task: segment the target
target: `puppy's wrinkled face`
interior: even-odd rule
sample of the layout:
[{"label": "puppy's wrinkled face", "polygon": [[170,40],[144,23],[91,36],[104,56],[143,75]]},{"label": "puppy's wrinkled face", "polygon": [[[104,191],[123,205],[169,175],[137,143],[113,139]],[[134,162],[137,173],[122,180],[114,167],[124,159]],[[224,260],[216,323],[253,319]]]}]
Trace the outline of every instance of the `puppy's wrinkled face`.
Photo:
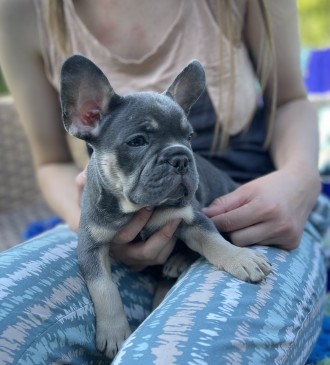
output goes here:
[{"label": "puppy's wrinkled face", "polygon": [[95,156],[103,178],[122,202],[122,206],[129,210],[131,202],[133,211],[135,205],[142,206],[184,206],[194,195],[198,185],[198,176],[190,143],[193,131],[182,109],[171,98],[166,95],[148,92],[125,97],[112,111],[110,116],[111,122],[105,127],[94,146],[95,150]]},{"label": "puppy's wrinkled face", "polygon": [[170,86],[161,94],[152,92],[136,93],[125,97],[117,94],[104,74],[94,63],[82,56],[77,55],[69,58],[63,65],[61,73],[61,98],[63,122],[68,133],[86,141],[93,147],[94,152],[90,163],[95,163],[99,176],[91,176],[87,184],[92,188],[97,185],[95,180],[99,177],[103,190],[116,196],[124,212],[133,212],[144,206],[185,206],[193,196],[198,186],[197,172],[190,144],[192,129],[186,118],[191,107],[199,97],[205,88],[205,73],[201,64],[195,60],[191,61],[177,76]]}]

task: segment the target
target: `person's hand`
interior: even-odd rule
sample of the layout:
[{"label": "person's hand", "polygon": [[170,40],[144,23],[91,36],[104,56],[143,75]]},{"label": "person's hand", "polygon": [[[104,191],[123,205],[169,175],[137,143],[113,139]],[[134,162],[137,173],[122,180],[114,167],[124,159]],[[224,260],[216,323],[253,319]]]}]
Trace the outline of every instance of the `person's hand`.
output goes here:
[{"label": "person's hand", "polygon": [[[163,264],[167,259],[173,250],[176,240],[173,235],[181,220],[180,219],[174,220],[165,225],[144,242],[143,241],[132,243],[132,242],[146,224],[151,216],[152,214],[152,210],[146,209],[142,209],[135,214],[131,222],[118,232],[111,244],[110,249],[110,254],[116,259],[133,268],[134,270],[139,271],[143,270],[145,267],[154,265]],[[77,189],[77,201],[80,206],[81,194],[86,181],[87,164],[85,169],[77,175],[75,181]],[[76,231],[78,228],[78,221],[75,228]]]},{"label": "person's hand", "polygon": [[173,250],[176,240],[173,235],[181,220],[177,219],[170,222],[165,225],[145,241],[137,242],[132,243],[132,242],[149,220],[152,214],[152,211],[145,208],[139,211],[134,215],[132,220],[123,228],[116,235],[110,246],[110,255],[116,259],[126,264],[136,271],[140,271],[149,266],[161,264],[164,264]]},{"label": "person's hand", "polygon": [[306,220],[319,193],[320,185],[318,179],[300,174],[288,169],[282,169],[243,185],[233,192],[217,199],[208,207],[202,211],[213,220],[219,231],[229,233],[232,243],[238,246],[246,246],[254,244],[267,245],[274,245],[289,250],[298,247]]},{"label": "person's hand", "polygon": [[80,172],[75,178],[75,191],[74,189],[75,196],[73,200],[73,205],[75,206],[71,206],[71,209],[67,210],[65,220],[70,227],[73,231],[77,232],[79,227],[80,215],[81,209],[80,211],[81,194],[86,182],[86,180],[87,164],[83,171]]},{"label": "person's hand", "polygon": [[81,195],[86,182],[87,176],[87,168],[88,164],[87,164],[84,169],[84,170],[79,173],[76,177],[75,182],[77,189],[77,200],[80,207]]}]

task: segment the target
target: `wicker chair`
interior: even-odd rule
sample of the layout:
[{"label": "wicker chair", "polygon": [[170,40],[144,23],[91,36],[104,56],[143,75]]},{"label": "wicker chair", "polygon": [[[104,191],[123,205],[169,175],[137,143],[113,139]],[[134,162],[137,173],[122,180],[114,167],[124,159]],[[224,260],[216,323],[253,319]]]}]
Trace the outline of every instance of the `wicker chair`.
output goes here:
[{"label": "wicker chair", "polygon": [[0,171],[0,252],[22,241],[22,235],[29,224],[37,220],[45,219],[53,215],[41,196],[34,174],[32,160],[28,144],[23,130],[20,124],[17,112],[14,105],[13,100],[10,96],[0,97],[0,154],[1,158]]}]

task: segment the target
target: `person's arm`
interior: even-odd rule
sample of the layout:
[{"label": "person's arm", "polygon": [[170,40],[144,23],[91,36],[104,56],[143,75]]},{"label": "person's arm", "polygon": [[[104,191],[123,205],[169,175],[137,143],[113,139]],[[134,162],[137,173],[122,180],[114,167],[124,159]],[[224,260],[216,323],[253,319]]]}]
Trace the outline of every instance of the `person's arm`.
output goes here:
[{"label": "person's arm", "polygon": [[[45,198],[53,210],[69,224],[74,230],[78,229],[80,211],[78,196],[84,184],[85,178],[84,174],[78,174],[79,170],[73,162],[67,143],[62,121],[58,94],[49,83],[44,72],[41,54],[33,0],[3,0],[0,4],[0,62],[7,84],[13,96],[31,148],[39,184]],[[111,246],[111,254],[117,259],[138,270],[146,266],[165,262],[172,251],[175,241],[172,237],[180,221],[175,221],[166,225],[152,236],[146,242],[130,243],[142,229],[150,217],[151,212],[142,210],[134,216],[133,221],[120,231]]]},{"label": "person's arm", "polygon": [[75,177],[79,171],[73,162],[66,140],[64,127],[61,118],[61,113],[58,93],[51,85],[46,77],[40,49],[35,10],[32,0],[3,0],[0,5],[0,64],[8,87],[14,98],[17,109],[31,148],[38,182],[44,196],[50,207],[74,229],[77,229],[80,214]]},{"label": "person's arm", "polygon": [[[320,180],[318,170],[318,130],[316,114],[312,106],[307,99],[300,70],[299,55],[299,43],[296,2],[292,0],[282,0],[274,2],[270,0],[267,4],[271,15],[276,53],[278,85],[278,101],[274,132],[271,141],[270,151],[277,170],[270,174],[248,183],[242,186],[234,192],[217,200],[204,212],[213,219],[219,229],[226,232],[230,232],[231,239],[236,245],[244,246],[256,243],[270,245],[276,245],[289,250],[298,246],[306,220],[320,191]],[[261,42],[259,20],[260,14],[256,2],[250,1],[247,8],[245,34],[247,43],[255,63],[260,53]]]},{"label": "person's arm", "polygon": [[[280,169],[289,167],[296,171],[305,181],[310,182],[315,201],[319,188],[318,155],[319,149],[318,126],[316,111],[307,98],[300,67],[300,48],[296,2],[292,0],[269,2],[270,12],[272,16],[272,20],[276,54],[278,93],[278,106],[274,132],[272,138],[270,150],[276,167]],[[251,22],[251,45],[254,46],[253,39],[258,30],[254,29],[253,18]],[[259,50],[254,49],[254,54]]]}]

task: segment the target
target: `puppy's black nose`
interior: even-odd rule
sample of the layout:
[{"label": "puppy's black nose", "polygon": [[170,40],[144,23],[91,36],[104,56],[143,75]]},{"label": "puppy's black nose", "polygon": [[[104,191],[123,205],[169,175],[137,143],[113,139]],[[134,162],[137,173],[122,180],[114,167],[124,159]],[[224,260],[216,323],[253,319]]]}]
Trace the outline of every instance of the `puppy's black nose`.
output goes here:
[{"label": "puppy's black nose", "polygon": [[186,174],[188,169],[189,159],[186,155],[176,155],[174,156],[173,156],[167,160],[168,163],[175,168],[175,172],[182,175]]},{"label": "puppy's black nose", "polygon": [[157,160],[157,164],[161,165],[166,164],[171,166],[175,173],[183,175],[188,173],[190,166],[193,161],[193,156],[191,151],[187,147],[175,145],[176,146],[169,146],[162,150]]}]

